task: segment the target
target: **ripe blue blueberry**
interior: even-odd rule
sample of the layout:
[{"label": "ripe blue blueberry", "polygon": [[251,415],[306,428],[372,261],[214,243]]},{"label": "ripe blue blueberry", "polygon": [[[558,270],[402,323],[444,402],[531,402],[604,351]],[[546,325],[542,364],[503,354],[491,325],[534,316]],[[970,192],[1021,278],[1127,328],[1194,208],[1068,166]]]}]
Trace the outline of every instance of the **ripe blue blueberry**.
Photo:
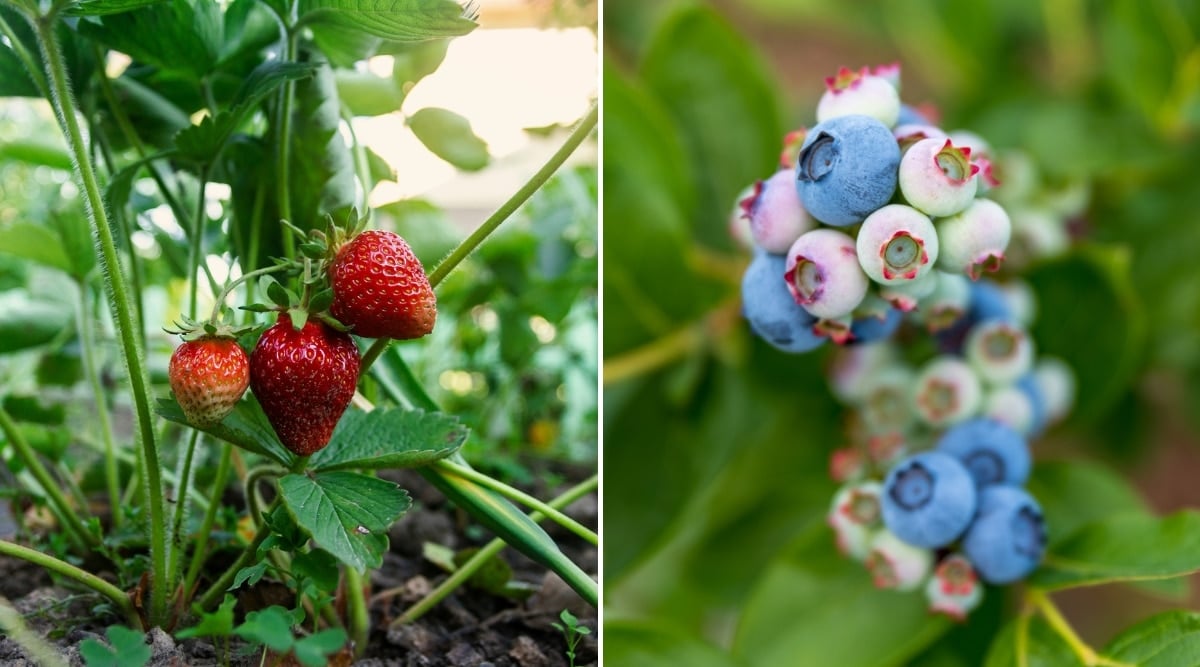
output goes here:
[{"label": "ripe blue blueberry", "polygon": [[901,105],[896,85],[882,76],[873,75],[867,68],[855,71],[842,66],[835,77],[826,78],[827,90],[818,102],[816,116],[819,123],[838,117],[857,114],[874,117],[889,128],[895,124],[899,115]]},{"label": "ripe blue blueberry", "polygon": [[1023,488],[1008,486],[990,486],[980,492],[978,500],[978,513],[964,536],[962,545],[964,552],[984,581],[994,584],[1006,584],[1022,579],[1035,569],[1043,557],[1047,540],[1043,514],[1039,505]]},{"label": "ripe blue blueberry", "polygon": [[999,422],[985,418],[974,418],[958,424],[947,430],[936,445],[937,451],[951,455],[962,463],[970,473],[978,489],[995,484],[1018,485],[1024,484],[1030,474],[1031,460],[1028,445],[1015,430]]},{"label": "ripe blue blueberry", "polygon": [[881,314],[874,313],[855,317],[852,322],[850,331],[851,335],[850,341],[856,343],[873,343],[891,337],[899,327],[903,319],[903,312],[890,306]]},{"label": "ripe blue blueberry", "polygon": [[[799,237],[788,251],[785,266],[786,284],[796,302],[815,317],[828,320],[848,317],[860,304],[866,295],[869,282],[858,263],[853,237],[839,231],[820,227]],[[846,325],[848,333],[849,321]]]},{"label": "ripe blue blueberry", "polygon": [[860,265],[869,277],[875,282],[887,285],[917,280],[931,271],[938,254],[938,238],[932,222],[927,215],[911,207],[892,203],[874,211],[862,223],[856,241],[856,248]]},{"label": "ripe blue blueberry", "polygon": [[933,548],[945,546],[959,537],[970,523],[976,509],[976,486],[968,470],[954,457],[938,451],[927,451],[906,458],[893,467],[887,476],[881,498],[881,510],[885,525],[902,540],[914,546]]},{"label": "ripe blue blueberry", "polygon": [[756,253],[743,277],[742,286],[743,314],[749,322],[752,331],[776,348],[786,352],[801,353],[815,349],[824,343],[825,339],[814,334],[813,329],[816,319],[795,303],[784,281],[784,256],[761,252]]},{"label": "ripe blue blueberry", "polygon": [[813,228],[815,224],[804,210],[793,182],[794,176],[791,170],[781,170],[768,179],[757,183],[752,194],[741,201],[742,212],[749,220],[751,233],[756,245],[769,253],[784,254],[801,234]]},{"label": "ripe blue blueberry", "polygon": [[900,150],[896,140],[887,126],[874,118],[862,115],[848,115],[831,119],[810,129],[800,152],[797,168],[797,187],[805,209],[816,219],[829,225],[844,226],[861,222],[867,215],[889,202],[896,189]]},{"label": "ripe blue blueberry", "polygon": [[904,154],[899,167],[898,180],[900,190],[910,205],[931,216],[938,217],[953,215],[965,209],[973,200],[977,192],[978,182],[975,176],[980,168],[970,162],[970,149],[954,146],[950,139],[930,138],[915,142]]},{"label": "ripe blue blueberry", "polygon": [[983,271],[996,272],[1002,263],[1011,235],[1011,223],[1008,215],[1000,205],[988,199],[974,199],[964,211],[938,220],[937,227],[940,243],[939,266],[948,272],[967,273],[973,280],[978,279]]}]

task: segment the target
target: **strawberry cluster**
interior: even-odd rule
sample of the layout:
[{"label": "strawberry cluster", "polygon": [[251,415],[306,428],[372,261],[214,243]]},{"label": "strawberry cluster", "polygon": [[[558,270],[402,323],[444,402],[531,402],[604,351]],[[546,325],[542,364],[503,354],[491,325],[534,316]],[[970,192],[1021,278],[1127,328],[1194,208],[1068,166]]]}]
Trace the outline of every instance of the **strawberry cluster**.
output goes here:
[{"label": "strawberry cluster", "polygon": [[230,414],[249,386],[283,445],[299,456],[309,456],[327,445],[335,427],[354,396],[360,371],[360,354],[351,334],[369,338],[415,339],[431,333],[436,320],[436,299],[422,265],[404,239],[390,231],[364,230],[368,218],[352,215],[348,223],[306,233],[299,230],[302,259],[279,263],[278,269],[302,278],[300,295],[268,277],[266,290],[274,305],[251,306],[248,310],[277,313],[276,320],[261,335],[249,356],[235,340],[249,328],[237,329],[218,323],[223,294],[211,319],[203,324],[187,321],[176,330],[185,339],[170,358],[169,383],[189,423],[198,428],[211,428]]}]

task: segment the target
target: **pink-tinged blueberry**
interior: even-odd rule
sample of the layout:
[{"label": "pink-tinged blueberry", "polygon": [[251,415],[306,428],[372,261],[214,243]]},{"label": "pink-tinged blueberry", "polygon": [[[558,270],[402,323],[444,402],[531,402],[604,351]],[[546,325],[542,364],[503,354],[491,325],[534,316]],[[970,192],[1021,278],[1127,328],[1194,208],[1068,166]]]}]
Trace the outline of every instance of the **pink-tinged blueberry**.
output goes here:
[{"label": "pink-tinged blueberry", "polygon": [[896,138],[903,156],[911,146],[923,140],[934,138],[946,138],[944,131],[933,125],[909,123],[897,125],[893,130],[893,134]]},{"label": "pink-tinged blueberry", "polygon": [[[899,62],[894,62],[875,66],[869,70],[870,74],[877,77],[882,78],[889,82],[896,90],[899,93],[901,89],[901,66]],[[901,104],[902,108],[906,105]]]},{"label": "pink-tinged blueberry", "polygon": [[876,531],[871,543],[865,563],[872,576],[876,588],[903,591],[917,590],[929,574],[933,561],[933,552],[929,549],[911,545],[887,529]]},{"label": "pink-tinged blueberry", "polygon": [[[784,275],[787,287],[795,302],[816,318],[834,320],[847,317],[864,299],[869,283],[858,262],[853,238],[842,232],[830,229],[815,229],[800,236],[788,250]],[[846,329],[848,334],[850,324],[847,320]]]},{"label": "pink-tinged blueberry", "polygon": [[899,167],[898,182],[902,195],[911,206],[933,217],[949,216],[963,211],[975,198],[978,182],[975,177],[979,170],[978,165],[971,164],[970,149],[955,146],[950,139],[930,138],[915,142],[904,154]]},{"label": "pink-tinged blueberry", "polygon": [[789,170],[782,170],[765,180],[757,183],[752,194],[741,201],[742,213],[749,219],[751,234],[757,246],[770,253],[785,254],[800,235],[813,228],[815,224],[804,210],[794,183],[793,173]]},{"label": "pink-tinged blueberry", "polygon": [[844,226],[859,223],[875,210],[888,203],[896,190],[900,148],[888,127],[874,118],[862,115],[847,115],[823,122],[810,129],[801,150],[797,165],[797,186],[802,203],[811,216],[824,223],[835,226]]},{"label": "pink-tinged blueberry", "polygon": [[1074,373],[1067,363],[1056,357],[1040,357],[1033,371],[1035,381],[1043,396],[1048,423],[1055,423],[1065,418],[1073,406],[1076,394],[1076,381]]},{"label": "pink-tinged blueberry", "polygon": [[753,197],[759,186],[758,182],[748,186],[741,191],[737,197],[729,216],[728,229],[730,236],[735,242],[737,246],[749,251],[753,251],[757,249],[751,230],[750,221],[746,214],[743,202]]},{"label": "pink-tinged blueberry", "polygon": [[881,513],[885,527],[905,542],[916,547],[939,548],[948,545],[960,537],[971,522],[976,506],[976,486],[970,473],[958,459],[940,451],[927,451],[907,457],[896,464],[887,475],[880,498]]},{"label": "pink-tinged blueberry", "polygon": [[987,418],[1006,425],[1021,435],[1027,437],[1033,434],[1038,423],[1038,415],[1031,396],[1015,384],[1011,384],[991,389],[986,393],[980,413]]},{"label": "pink-tinged blueberry", "polygon": [[875,282],[886,285],[914,281],[931,272],[939,252],[938,237],[932,222],[925,214],[911,207],[898,204],[885,205],[872,213],[864,220],[857,236],[856,247],[859,262],[866,274]]},{"label": "pink-tinged blueberry", "polygon": [[902,433],[894,431],[871,435],[867,440],[867,449],[870,461],[879,470],[889,470],[898,461],[909,453],[908,438]]},{"label": "pink-tinged blueberry", "polygon": [[988,199],[974,199],[967,208],[959,213],[939,220],[936,225],[940,242],[939,265],[946,271],[966,274],[974,280],[978,279],[984,271],[997,271],[1002,263],[1012,232],[1009,216],[1000,205]]},{"label": "pink-tinged blueberry", "polygon": [[937,450],[955,458],[968,470],[978,489],[997,484],[1020,486],[1027,481],[1031,468],[1031,458],[1027,442],[1018,432],[1009,426],[989,418],[974,418],[953,426],[944,433],[936,445]]},{"label": "pink-tinged blueberry", "polygon": [[828,338],[837,345],[845,345],[851,342],[853,338],[853,318],[850,313],[839,317],[829,318],[819,318],[814,325],[814,333]]},{"label": "pink-tinged blueberry", "polygon": [[967,335],[964,351],[966,358],[984,382],[990,385],[1009,385],[1031,370],[1034,358],[1032,339],[1026,330],[1009,320],[988,320],[973,327]]},{"label": "pink-tinged blueberry", "polygon": [[956,146],[964,147],[970,150],[971,154],[977,157],[991,158],[992,154],[992,150],[989,142],[981,136],[973,131],[961,129],[948,131],[948,135]]},{"label": "pink-tinged blueberry", "polygon": [[840,483],[855,482],[861,480],[867,473],[867,461],[861,449],[857,447],[849,446],[835,450],[830,456],[830,476],[836,482]]},{"label": "pink-tinged blueberry", "polygon": [[889,302],[896,308],[904,312],[914,311],[922,301],[930,296],[936,290],[940,272],[931,271],[920,276],[916,280],[898,282],[880,286],[879,293],[880,297]]},{"label": "pink-tinged blueberry", "polygon": [[816,113],[818,123],[840,117],[851,115],[865,115],[876,119],[888,127],[895,125],[900,112],[900,101],[897,89],[887,78],[871,74],[866,67],[857,71],[842,67],[835,76],[826,79],[826,91],[818,102]]},{"label": "pink-tinged blueberry", "polygon": [[948,329],[966,315],[970,301],[971,283],[964,275],[937,271],[937,284],[932,293],[922,300],[918,313],[927,330],[934,333]]},{"label": "pink-tinged blueberry", "polygon": [[965,621],[967,614],[979,605],[983,597],[983,586],[969,560],[960,554],[952,554],[943,558],[936,567],[932,576],[926,585],[925,591],[931,612],[944,614],[959,622]]},{"label": "pink-tinged blueberry", "polygon": [[983,580],[992,584],[1007,584],[1023,579],[1037,567],[1044,555],[1047,539],[1046,526],[1041,508],[1029,493],[1019,487],[995,485],[985,488],[979,494],[977,515],[963,538],[962,545],[963,551]]},{"label": "pink-tinged blueberry", "polygon": [[939,356],[927,363],[918,374],[914,396],[914,402],[917,415],[928,425],[937,428],[944,427],[963,421],[977,413],[982,400],[982,389],[979,378],[967,363],[956,357],[948,356]]},{"label": "pink-tinged blueberry", "polygon": [[881,486],[879,482],[869,481],[845,485],[835,495],[827,519],[828,524],[834,529],[838,547],[843,554],[859,561],[865,560],[870,552],[871,543],[875,533],[881,528],[880,511],[880,499]]},{"label": "pink-tinged blueberry", "polygon": [[808,133],[807,128],[800,128],[786,134],[783,139],[780,157],[780,168],[791,170],[796,166],[801,148],[803,145]]},{"label": "pink-tinged blueberry", "polygon": [[742,287],[743,312],[753,332],[778,349],[793,353],[807,352],[821,346],[826,340],[812,332],[817,319],[796,304],[783,278],[785,262],[785,257],[758,251],[743,276]]}]

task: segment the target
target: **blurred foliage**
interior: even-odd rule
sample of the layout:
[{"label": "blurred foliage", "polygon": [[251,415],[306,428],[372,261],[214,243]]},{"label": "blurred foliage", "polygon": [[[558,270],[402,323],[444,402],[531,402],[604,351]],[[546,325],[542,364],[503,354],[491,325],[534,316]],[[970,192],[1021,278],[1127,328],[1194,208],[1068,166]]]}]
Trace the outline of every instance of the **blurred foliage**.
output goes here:
[{"label": "blurred foliage", "polygon": [[[742,257],[732,252],[726,229],[737,191],[772,172],[784,130],[811,124],[823,80],[838,68],[901,61],[905,101],[937,104],[945,129],[971,128],[997,147],[1028,151],[1051,189],[1090,182],[1094,196],[1083,217],[1071,223],[1077,245],[1069,254],[1035,264],[1026,274],[1040,301],[1035,336],[1040,352],[1064,357],[1081,380],[1078,410],[1057,433],[1085,446],[1087,455],[1113,462],[1147,456],[1161,438],[1149,380],[1165,374],[1188,392],[1170,405],[1200,416],[1200,211],[1192,166],[1200,161],[1200,5],[1193,0],[1093,3],[1016,0],[829,3],[816,0],[605,2],[605,414],[605,564],[609,651],[641,657],[643,665],[666,665],[685,654],[697,664],[981,664],[1001,621],[1007,598],[994,588],[968,625],[953,628],[931,620],[910,598],[871,590],[865,574],[839,559],[823,521],[834,487],[827,474],[828,454],[843,442],[839,411],[823,381],[824,351],[800,357],[786,356],[753,339],[736,314]],[[1111,512],[1141,507],[1128,482],[1096,463],[1069,474],[1057,463],[1041,463],[1033,483],[1062,534]],[[1178,597],[1182,582],[1175,579],[1158,592]],[[871,642],[857,639],[869,627]]]}]

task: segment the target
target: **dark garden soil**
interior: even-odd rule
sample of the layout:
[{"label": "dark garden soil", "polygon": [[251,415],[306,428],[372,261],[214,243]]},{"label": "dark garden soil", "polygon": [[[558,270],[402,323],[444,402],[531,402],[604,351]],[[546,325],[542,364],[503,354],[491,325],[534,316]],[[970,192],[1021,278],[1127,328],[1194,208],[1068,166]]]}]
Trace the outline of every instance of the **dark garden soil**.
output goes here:
[{"label": "dark garden soil", "polygon": [[[424,543],[434,543],[457,550],[485,544],[492,536],[472,526],[468,518],[448,505],[439,492],[414,473],[400,471],[386,476],[400,483],[413,496],[413,508],[391,529],[391,548],[381,569],[371,574],[371,595],[390,590],[400,591],[385,598],[379,596],[370,603],[372,628],[364,658],[335,657],[332,664],[366,667],[567,667],[564,635],[552,626],[563,609],[570,609],[591,632],[578,645],[575,664],[581,666],[597,664],[597,613],[554,575],[508,547],[501,554],[514,570],[514,579],[531,585],[537,590],[522,602],[468,587],[461,588],[414,623],[392,628],[388,625],[447,576],[445,571],[422,556]],[[91,610],[100,600],[97,596],[56,585],[44,571],[23,561],[0,558],[0,593],[22,613],[29,627],[54,643],[72,666],[83,665],[77,646],[87,638],[103,639],[104,627],[119,622],[116,618],[97,618]],[[245,655],[246,647],[234,644],[228,651],[205,639],[177,641],[157,628],[146,636],[154,651],[150,666],[159,667],[182,665],[259,665],[262,652]],[[595,578],[598,549],[549,522],[546,530],[559,542],[566,554]],[[288,603],[293,597],[282,585],[263,582],[243,595],[240,606],[250,608]],[[598,524],[597,500],[594,493],[575,502],[564,512],[595,531]],[[14,641],[0,634],[0,665],[33,665]],[[545,500],[564,490],[535,486],[526,490]],[[571,482],[591,474],[581,470],[556,470]]]}]

